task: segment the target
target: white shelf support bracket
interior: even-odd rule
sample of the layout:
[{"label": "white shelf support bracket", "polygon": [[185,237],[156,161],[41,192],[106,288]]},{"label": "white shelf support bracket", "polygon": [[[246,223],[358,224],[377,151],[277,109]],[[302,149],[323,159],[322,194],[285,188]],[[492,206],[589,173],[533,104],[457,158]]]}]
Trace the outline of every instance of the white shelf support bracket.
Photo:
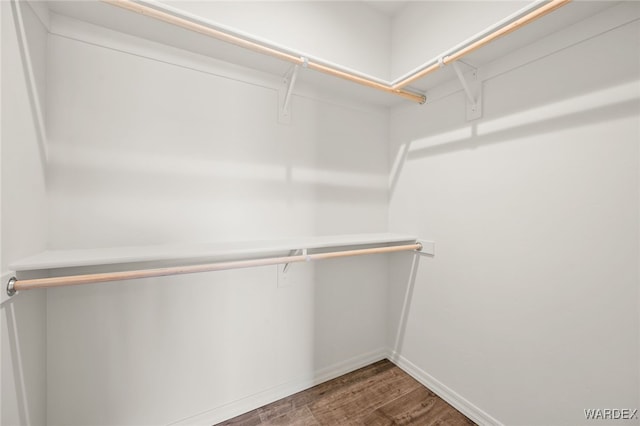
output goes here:
[{"label": "white shelf support bracket", "polygon": [[[297,255],[300,250],[301,249],[290,250],[289,256],[293,256]],[[282,272],[283,274],[286,273],[289,268],[290,264],[291,263],[288,263],[284,264]]]},{"label": "white shelf support bracket", "polygon": [[[290,105],[291,97],[296,81],[300,66],[296,64],[291,67],[285,75],[283,79],[283,83],[284,85],[283,90],[279,91],[279,122],[285,124],[289,124],[291,121]],[[303,58],[303,66],[306,67],[307,62],[307,58]]]},{"label": "white shelf support bracket", "polygon": [[421,248],[416,252],[421,255],[433,257],[435,254],[435,242],[433,241],[423,240],[419,239],[418,238],[417,243],[421,245]]},{"label": "white shelf support bracket", "polygon": [[482,117],[482,85],[478,78],[478,70],[470,65],[464,64],[471,68],[471,71],[467,73],[466,77],[458,63],[458,61],[452,63],[455,72],[463,88],[467,98],[466,109],[466,117],[468,122]]}]

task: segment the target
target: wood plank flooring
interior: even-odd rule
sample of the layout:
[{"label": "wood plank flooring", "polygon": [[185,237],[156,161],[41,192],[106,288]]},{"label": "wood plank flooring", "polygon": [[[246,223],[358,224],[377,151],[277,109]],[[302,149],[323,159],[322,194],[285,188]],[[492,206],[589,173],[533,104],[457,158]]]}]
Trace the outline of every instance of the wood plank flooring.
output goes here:
[{"label": "wood plank flooring", "polygon": [[384,360],[282,399],[217,425],[256,426],[287,425],[291,426],[334,425],[348,425],[387,426],[391,425],[450,426],[459,426],[474,425],[474,423],[447,403],[389,361]]}]

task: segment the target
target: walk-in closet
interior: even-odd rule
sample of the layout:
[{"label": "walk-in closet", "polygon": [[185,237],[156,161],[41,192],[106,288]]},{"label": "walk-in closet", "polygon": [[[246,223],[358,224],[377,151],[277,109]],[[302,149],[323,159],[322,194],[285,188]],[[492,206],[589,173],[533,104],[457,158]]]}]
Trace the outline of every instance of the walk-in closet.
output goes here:
[{"label": "walk-in closet", "polygon": [[640,1],[371,1],[1,0],[0,294],[0,422],[1,426],[261,425],[640,425]]}]

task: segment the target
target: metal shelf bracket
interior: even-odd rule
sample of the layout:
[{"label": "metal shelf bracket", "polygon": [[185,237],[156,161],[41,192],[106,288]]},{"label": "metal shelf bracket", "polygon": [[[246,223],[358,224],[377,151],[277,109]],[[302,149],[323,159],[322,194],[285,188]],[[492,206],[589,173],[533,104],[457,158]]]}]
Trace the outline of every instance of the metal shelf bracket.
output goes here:
[{"label": "metal shelf bracket", "polygon": [[[291,120],[290,103],[292,94],[296,81],[300,66],[296,64],[291,66],[283,78],[283,89],[279,91],[279,122],[285,124],[289,124]],[[302,58],[303,62],[303,67],[306,67],[307,62],[307,58]]]},{"label": "metal shelf bracket", "polygon": [[423,240],[419,239],[418,238],[417,243],[421,245],[421,247],[417,252],[418,254],[433,257],[435,254],[435,242],[433,241]]},{"label": "metal shelf bracket", "polygon": [[481,118],[482,114],[482,84],[478,78],[478,70],[475,68],[465,63],[471,70],[465,74],[458,63],[462,61],[457,61],[452,63],[455,72],[463,88],[467,98],[466,107],[466,115],[467,121],[475,120]]}]

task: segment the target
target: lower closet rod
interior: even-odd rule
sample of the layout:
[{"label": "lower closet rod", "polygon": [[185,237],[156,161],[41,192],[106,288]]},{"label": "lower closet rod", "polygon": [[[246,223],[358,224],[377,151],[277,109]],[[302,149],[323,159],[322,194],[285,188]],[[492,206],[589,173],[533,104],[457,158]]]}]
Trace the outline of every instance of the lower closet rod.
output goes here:
[{"label": "lower closet rod", "polygon": [[413,244],[381,247],[331,252],[256,259],[211,263],[207,264],[169,267],[152,269],[103,273],[33,279],[21,279],[11,278],[7,286],[7,292],[10,296],[19,291],[32,289],[87,284],[134,279],[196,273],[281,264],[336,258],[407,251],[420,251],[423,247],[419,242]]}]

